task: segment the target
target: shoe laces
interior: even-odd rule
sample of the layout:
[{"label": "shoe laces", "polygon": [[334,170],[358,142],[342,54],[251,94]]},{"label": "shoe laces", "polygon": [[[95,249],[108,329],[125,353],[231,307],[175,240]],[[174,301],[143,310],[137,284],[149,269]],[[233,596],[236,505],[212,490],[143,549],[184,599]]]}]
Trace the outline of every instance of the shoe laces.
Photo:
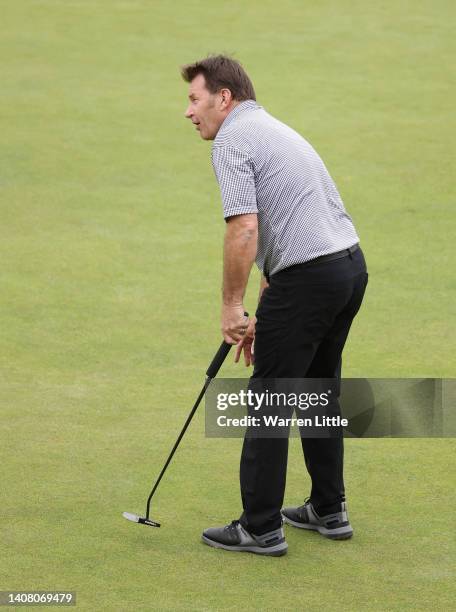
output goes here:
[{"label": "shoe laces", "polygon": [[227,530],[225,531],[237,529],[238,524],[239,526],[240,521],[238,520],[234,520],[223,529]]},{"label": "shoe laces", "polygon": [[298,508],[298,515],[299,513],[299,512],[306,508],[306,506],[310,504],[310,497],[306,497],[304,500],[304,501],[303,505]]}]

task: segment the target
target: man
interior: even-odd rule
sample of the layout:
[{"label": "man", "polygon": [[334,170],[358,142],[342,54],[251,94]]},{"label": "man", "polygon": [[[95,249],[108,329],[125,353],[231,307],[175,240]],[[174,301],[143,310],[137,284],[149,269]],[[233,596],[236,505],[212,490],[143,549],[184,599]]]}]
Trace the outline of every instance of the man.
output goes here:
[{"label": "man", "polygon": [[[253,378],[340,378],[341,355],[352,321],[361,305],[368,277],[357,233],[325,165],[310,144],[296,132],[270,115],[257,103],[252,83],[240,64],[227,56],[217,55],[183,67],[182,76],[189,84],[189,104],[185,114],[203,139],[212,141],[212,162],[221,192],[226,229],[224,244],[223,287],[221,325],[224,340],[237,345],[236,362],[243,351],[246,365],[254,364]],[[282,526],[283,521],[299,528],[315,530],[327,538],[347,539],[354,533],[348,520],[343,477],[343,440],[341,436],[328,438],[301,438],[305,461],[312,483],[311,494],[303,506],[281,509],[285,487],[288,438],[245,438],[241,457],[240,476],[243,512],[239,519],[224,527],[207,529],[203,534],[203,541],[213,547],[276,556],[285,555],[287,548]],[[243,300],[252,264],[255,260],[262,273],[259,304],[255,317],[248,319],[244,316]]]}]

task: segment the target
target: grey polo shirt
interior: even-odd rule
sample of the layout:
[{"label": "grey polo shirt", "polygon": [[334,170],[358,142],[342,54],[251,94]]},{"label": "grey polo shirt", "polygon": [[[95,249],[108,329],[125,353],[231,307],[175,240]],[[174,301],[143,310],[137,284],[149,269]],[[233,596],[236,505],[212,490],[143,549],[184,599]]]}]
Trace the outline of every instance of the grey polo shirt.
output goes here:
[{"label": "grey polo shirt", "polygon": [[333,181],[319,155],[305,139],[292,129],[269,114],[253,100],[246,100],[237,105],[224,120],[213,142],[212,151],[212,163],[220,187],[225,219],[237,214],[258,213],[259,236],[256,264],[268,276],[290,266],[345,249],[359,242],[359,238]]}]

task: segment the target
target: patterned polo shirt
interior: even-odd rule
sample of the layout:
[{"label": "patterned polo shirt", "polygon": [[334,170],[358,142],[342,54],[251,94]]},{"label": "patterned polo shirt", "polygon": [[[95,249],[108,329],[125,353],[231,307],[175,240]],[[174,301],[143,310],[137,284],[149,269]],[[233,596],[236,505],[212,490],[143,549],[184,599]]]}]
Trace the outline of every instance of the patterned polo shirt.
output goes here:
[{"label": "patterned polo shirt", "polygon": [[314,148],[298,133],[272,116],[253,100],[247,100],[238,104],[224,120],[213,142],[212,151],[212,163],[221,190],[224,218],[247,213],[257,213],[259,233],[256,264],[268,276],[290,266],[345,249],[359,242],[358,236],[330,174]]}]

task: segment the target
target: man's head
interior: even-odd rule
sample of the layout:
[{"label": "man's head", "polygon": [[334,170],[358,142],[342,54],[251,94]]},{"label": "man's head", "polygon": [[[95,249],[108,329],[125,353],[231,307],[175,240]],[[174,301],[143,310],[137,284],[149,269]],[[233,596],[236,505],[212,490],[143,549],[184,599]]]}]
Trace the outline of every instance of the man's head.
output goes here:
[{"label": "man's head", "polygon": [[190,84],[189,91],[189,104],[184,116],[189,118],[199,131],[202,138],[206,140],[213,140],[227,115],[242,101],[250,99],[256,100],[255,92],[251,81],[239,62],[227,56],[221,55],[215,55],[194,63],[186,65],[181,68],[182,77]]}]

